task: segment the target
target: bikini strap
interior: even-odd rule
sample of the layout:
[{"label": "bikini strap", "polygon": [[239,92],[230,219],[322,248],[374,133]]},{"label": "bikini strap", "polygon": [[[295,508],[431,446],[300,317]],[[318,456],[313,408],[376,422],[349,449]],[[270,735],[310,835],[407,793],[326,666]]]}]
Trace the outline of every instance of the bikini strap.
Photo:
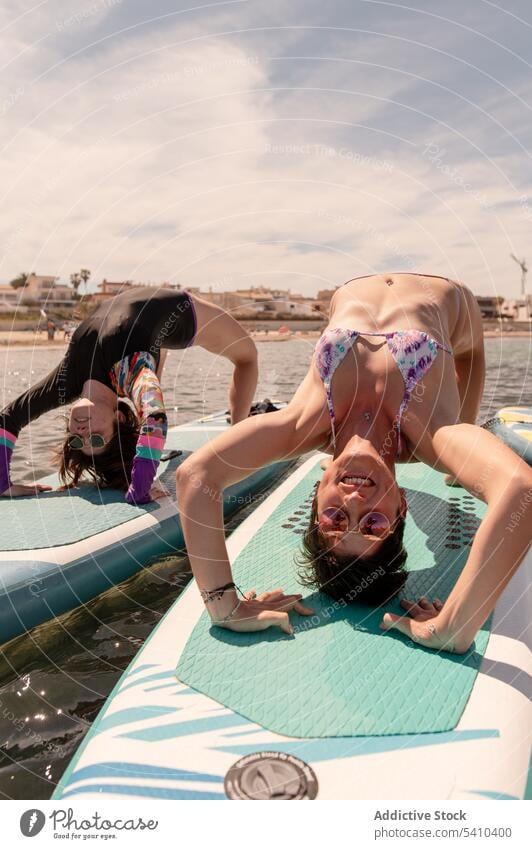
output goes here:
[{"label": "bikini strap", "polygon": [[336,369],[342,361],[350,348],[352,341],[359,335],[357,331],[353,331],[345,328],[336,328],[325,332],[318,341],[315,350],[315,360],[319,375],[324,385],[326,395],[327,407],[331,423],[332,441],[333,447],[336,447],[336,420],[332,397],[332,379]]},{"label": "bikini strap", "polygon": [[332,399],[331,385],[328,383],[324,385],[325,387],[328,410],[330,418],[331,426],[331,439],[333,448],[336,448],[336,419]]}]

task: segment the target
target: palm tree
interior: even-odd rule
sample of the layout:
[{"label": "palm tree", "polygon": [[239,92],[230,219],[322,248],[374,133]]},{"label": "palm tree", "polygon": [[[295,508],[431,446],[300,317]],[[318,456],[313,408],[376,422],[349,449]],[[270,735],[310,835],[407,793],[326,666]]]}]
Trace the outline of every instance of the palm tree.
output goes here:
[{"label": "palm tree", "polygon": [[78,289],[81,283],[81,279],[80,274],[76,272],[77,273],[71,273],[70,276],[70,281],[76,293],[76,297],[78,294]]},{"label": "palm tree", "polygon": [[30,275],[25,272],[21,272],[19,275],[10,281],[10,285],[15,289],[23,288],[26,287],[28,279]]},{"label": "palm tree", "polygon": [[85,292],[86,295],[87,287],[87,283],[91,276],[91,271],[88,269],[84,268],[83,267],[79,273],[79,277],[83,280]]}]

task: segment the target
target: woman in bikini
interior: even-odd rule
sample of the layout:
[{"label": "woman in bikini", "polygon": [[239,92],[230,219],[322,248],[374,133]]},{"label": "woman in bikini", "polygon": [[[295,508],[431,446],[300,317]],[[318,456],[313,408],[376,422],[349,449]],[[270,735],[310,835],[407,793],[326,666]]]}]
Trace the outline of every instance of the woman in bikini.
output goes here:
[{"label": "woman in bikini", "polygon": [[[423,460],[488,503],[487,513],[477,533],[465,567],[445,604],[439,599],[401,600],[405,616],[384,613],[381,629],[397,629],[428,648],[466,652],[530,545],[530,521],[508,530],[509,519],[532,486],[532,472],[526,463],[493,435],[475,424],[483,389],[485,371],[482,320],[474,296],[463,284],[437,276],[396,273],[354,279],[337,290],[332,300],[328,325],[318,343],[308,372],[286,409],[245,421],[194,453],[178,470],[178,497],[188,552],[195,577],[213,622],[236,631],[261,630],[273,625],[291,634],[288,610],[310,613],[301,603],[301,595],[286,596],[279,590],[238,599],[226,550],[220,501],[212,496],[264,464],[319,448],[331,454],[315,494],[309,526],[304,539],[305,582],[332,596],[381,605],[400,591],[406,578],[403,533],[408,504],[395,478],[395,463]],[[379,564],[378,580],[362,581]]]},{"label": "woman in bikini", "polygon": [[60,478],[65,485],[76,485],[84,473],[99,485],[123,489],[128,503],[147,503],[168,430],[160,377],[167,349],[178,349],[198,345],[231,361],[234,368],[229,400],[232,424],[248,416],[257,383],[257,358],[255,345],[243,328],[225,311],[187,292],[169,288],[135,287],[98,306],[91,316],[79,325],[72,336],[66,355],[48,376],[6,406],[0,415],[0,495],[8,497],[29,495],[52,488],[41,485],[27,486],[11,482],[9,470],[12,454],[20,429],[45,412],[71,403],[64,442],[58,452]]}]

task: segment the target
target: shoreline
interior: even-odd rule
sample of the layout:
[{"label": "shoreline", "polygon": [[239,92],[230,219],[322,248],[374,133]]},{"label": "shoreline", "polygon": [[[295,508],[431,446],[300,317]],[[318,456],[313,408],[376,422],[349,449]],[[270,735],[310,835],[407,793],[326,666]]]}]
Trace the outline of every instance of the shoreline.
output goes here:
[{"label": "shoreline", "polygon": [[[64,350],[68,344],[68,340],[62,341],[56,340],[50,341],[45,338],[35,338],[31,332],[24,331],[4,332],[0,331],[0,350],[14,348],[19,351],[33,351],[38,349],[55,350]],[[256,342],[285,342],[291,340],[303,340],[318,339],[322,331],[314,330],[307,331],[299,330],[280,333],[276,330],[271,331],[251,331],[250,336]],[[532,339],[532,332],[519,330],[513,331],[502,331],[486,329],[483,334],[485,338],[525,338]]]}]

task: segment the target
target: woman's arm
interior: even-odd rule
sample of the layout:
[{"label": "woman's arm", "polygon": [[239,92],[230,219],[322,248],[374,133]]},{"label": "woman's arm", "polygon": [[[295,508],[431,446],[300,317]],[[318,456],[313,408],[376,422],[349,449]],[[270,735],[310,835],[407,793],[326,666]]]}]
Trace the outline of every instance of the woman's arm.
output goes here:
[{"label": "woman's arm", "polygon": [[[230,484],[242,479],[269,462],[296,456],[316,446],[316,437],[311,426],[303,422],[296,406],[292,404],[280,411],[248,418],[231,428],[197,451],[181,465],[177,473],[177,491],[181,522],[193,573],[201,592],[214,591],[232,583],[232,573],[226,547],[223,520],[223,490]],[[235,590],[231,588],[216,594],[206,605],[213,621],[235,630],[259,630],[275,625],[290,633],[287,609],[295,608],[300,612],[308,612],[298,604],[301,596],[283,596],[278,593],[263,600],[239,602]],[[222,621],[229,616],[230,621]]]},{"label": "woman's arm", "polygon": [[460,401],[460,422],[465,423],[475,424],[479,413],[485,380],[485,359],[483,319],[475,297],[469,288],[461,284],[457,284],[461,295],[461,317],[459,322],[461,326],[461,338],[453,349],[457,384]]},{"label": "woman's arm", "polygon": [[135,368],[128,381],[128,394],[134,404],[141,421],[141,426],[131,473],[131,481],[125,497],[126,501],[131,504],[142,504],[150,501],[150,490],[153,483],[164,447],[167,431],[167,419],[162,391],[157,373],[147,364],[138,360],[140,367]]},{"label": "woman's arm", "polygon": [[194,343],[213,353],[223,356],[233,362],[234,370],[229,395],[231,423],[235,424],[248,416],[256,388],[258,376],[257,355],[256,346],[244,328],[230,315],[219,307],[193,296],[197,322],[197,330]]},{"label": "woman's arm", "polygon": [[475,536],[468,559],[451,593],[439,613],[407,602],[403,603],[415,619],[385,614],[381,628],[396,628],[422,644],[432,648],[445,648],[460,653],[467,651],[479,629],[492,611],[504,589],[519,566],[531,543],[532,471],[522,459],[490,432],[469,423],[440,427],[433,436],[432,444],[438,458],[438,466],[453,475],[467,490],[487,503],[487,512]]},{"label": "woman's arm", "polygon": [[458,390],[460,399],[460,422],[465,423],[476,424],[484,388],[485,376],[485,355],[482,339],[482,346],[465,355],[455,357],[455,366]]}]

